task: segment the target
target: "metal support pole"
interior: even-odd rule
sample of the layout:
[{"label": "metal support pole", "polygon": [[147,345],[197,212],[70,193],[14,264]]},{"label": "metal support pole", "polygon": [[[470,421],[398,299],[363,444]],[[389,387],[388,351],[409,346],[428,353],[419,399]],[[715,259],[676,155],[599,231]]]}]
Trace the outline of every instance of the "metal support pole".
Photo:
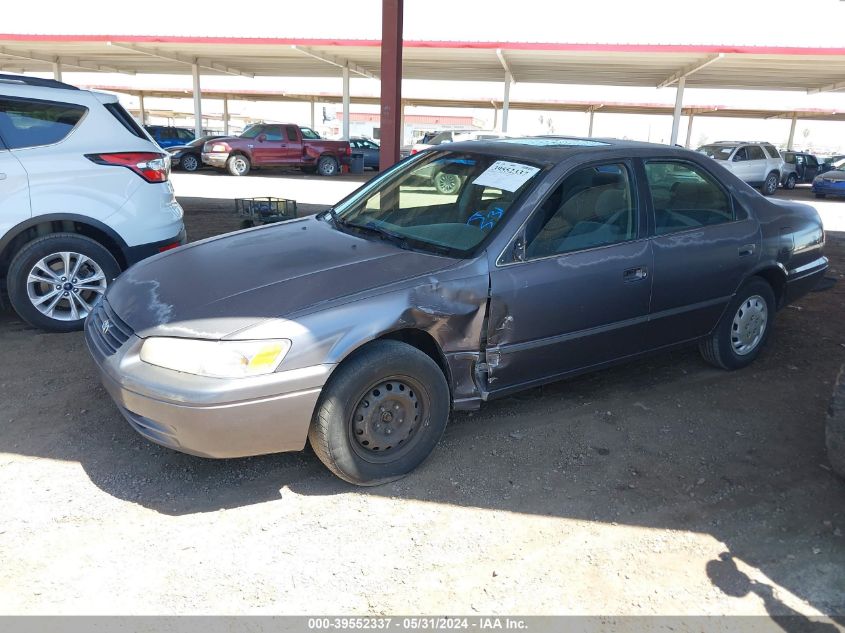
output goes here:
[{"label": "metal support pole", "polygon": [[201,91],[199,66],[196,62],[192,64],[193,86],[193,90],[195,117],[195,135],[197,139],[203,135],[202,115],[201,106]]},{"label": "metal support pole", "polygon": [[60,59],[57,57],[52,65],[53,69],[54,80],[58,81],[62,81],[62,65]]},{"label": "metal support pole", "polygon": [[223,97],[223,132],[224,136],[229,136],[229,119],[228,98],[225,94]]},{"label": "metal support pole", "polygon": [[498,108],[494,106],[493,113],[494,111],[493,125],[493,129],[497,129],[498,125]]},{"label": "metal support pole", "polygon": [[502,132],[506,133],[508,129],[509,101],[510,91],[510,86],[512,82],[512,77],[510,72],[505,72],[505,78],[502,113]]},{"label": "metal support pole", "polygon": [[678,81],[676,92],[676,100],[674,110],[671,136],[670,141],[670,145],[675,145],[677,142],[681,115],[682,113],[683,95],[685,84],[685,77],[681,77]]},{"label": "metal support pole", "polygon": [[312,130],[315,128],[315,121],[316,117],[315,113],[316,101],[312,98],[310,101],[310,126]]},{"label": "metal support pole", "polygon": [[404,0],[382,0],[381,90],[380,107],[381,140],[380,149],[380,169],[384,170],[398,162],[400,149],[400,132],[402,104],[401,99],[403,15]]},{"label": "metal support pole", "polygon": [[797,122],[797,115],[793,113],[787,145],[787,149],[791,151],[794,149],[794,138]]},{"label": "metal support pole", "polygon": [[139,92],[139,99],[140,121],[142,126],[145,126],[147,122],[146,117],[144,94],[143,92]]},{"label": "metal support pole", "polygon": [[591,109],[589,112],[589,116],[588,135],[591,138],[593,135],[594,121],[595,110]]},{"label": "metal support pole", "polygon": [[342,138],[348,140],[350,136],[350,77],[348,65],[345,65],[342,70],[343,89],[342,92],[343,109]]},{"label": "metal support pole", "polygon": [[405,101],[400,101],[400,110],[399,139],[399,143],[400,147],[405,144],[405,109],[406,105]]},{"label": "metal support pole", "polygon": [[686,137],[685,146],[688,150],[690,148],[692,131],[694,118],[694,113],[690,113],[688,120],[687,132]]}]

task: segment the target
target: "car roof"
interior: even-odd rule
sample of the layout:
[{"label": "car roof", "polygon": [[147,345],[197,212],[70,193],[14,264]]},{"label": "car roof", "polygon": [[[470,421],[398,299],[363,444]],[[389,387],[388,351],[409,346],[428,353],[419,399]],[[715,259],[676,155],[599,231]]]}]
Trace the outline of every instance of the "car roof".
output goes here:
[{"label": "car roof", "polygon": [[626,149],[633,150],[652,150],[648,153],[654,154],[656,149],[663,153],[700,156],[699,153],[677,146],[608,138],[588,138],[557,136],[538,136],[536,137],[519,137],[476,140],[451,143],[445,146],[435,146],[428,151],[467,151],[494,154],[520,159],[538,162],[559,162],[571,156],[588,153],[602,154],[612,150]]}]

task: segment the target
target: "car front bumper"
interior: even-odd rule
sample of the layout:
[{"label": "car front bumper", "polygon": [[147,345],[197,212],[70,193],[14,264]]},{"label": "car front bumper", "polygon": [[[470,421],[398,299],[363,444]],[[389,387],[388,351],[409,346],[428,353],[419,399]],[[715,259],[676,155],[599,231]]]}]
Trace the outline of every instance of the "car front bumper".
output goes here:
[{"label": "car front bumper", "polygon": [[229,157],[229,152],[215,152],[207,153],[203,152],[201,155],[202,163],[218,168],[224,168]]},{"label": "car front bumper", "polygon": [[814,193],[821,194],[839,196],[845,196],[845,181],[841,181],[815,180],[812,185],[812,189]]},{"label": "car front bumper", "polygon": [[[139,354],[143,340],[130,333],[123,344],[118,344],[128,328],[106,303],[99,306],[86,321],[85,336],[89,350],[98,368],[103,385],[133,429],[150,441],[178,451],[209,458],[229,458],[303,450],[318,397],[334,365],[322,365],[249,378],[219,379],[191,375],[150,365],[140,360]],[[101,332],[105,320],[111,324],[108,335]]]}]

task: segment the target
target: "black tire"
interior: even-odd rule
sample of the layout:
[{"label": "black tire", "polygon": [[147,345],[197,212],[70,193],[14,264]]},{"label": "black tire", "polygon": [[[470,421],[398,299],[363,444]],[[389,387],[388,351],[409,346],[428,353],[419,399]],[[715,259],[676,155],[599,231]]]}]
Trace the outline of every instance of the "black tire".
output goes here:
[{"label": "black tire", "polygon": [[762,195],[766,196],[770,196],[775,194],[777,190],[778,186],[779,178],[777,172],[770,172],[767,176],[764,182],[760,188]]},{"label": "black tire", "polygon": [[251,163],[248,157],[239,153],[228,158],[226,164],[227,170],[230,175],[237,176],[244,176],[248,174],[251,168]]},{"label": "black tire", "polygon": [[185,171],[190,172],[194,172],[198,170],[201,164],[200,159],[196,155],[192,154],[186,154],[181,158],[180,163],[180,167]]},{"label": "black tire", "polygon": [[450,413],[450,392],[442,370],[432,359],[420,350],[398,341],[385,340],[371,343],[356,352],[339,366],[324,389],[316,408],[309,432],[309,441],[319,459],[336,475],[347,482],[364,486],[378,485],[403,477],[418,466],[429,456],[445,430]]},{"label": "black tire", "polygon": [[[768,340],[776,308],[775,296],[770,284],[760,277],[751,277],[737,292],[714,331],[699,344],[701,354],[707,362],[722,369],[733,370],[745,367],[755,360]],[[762,333],[751,349],[743,353],[739,353],[733,344],[737,329],[734,324],[734,319],[739,316],[740,306],[747,305],[753,297],[759,297],[765,302],[766,316]],[[759,316],[758,320],[749,324],[749,331],[753,331],[759,321]],[[736,340],[737,345],[741,345],[742,341]]]},{"label": "black tire", "polygon": [[820,193],[815,193],[815,198],[820,199],[822,199],[826,198],[826,194]]},{"label": "black tire", "polygon": [[336,176],[339,172],[339,165],[336,159],[331,156],[323,156],[318,160],[317,167],[317,172],[322,176]]},{"label": "black tire", "polygon": [[791,190],[795,188],[797,181],[795,174],[790,174],[785,181],[784,185],[786,189]]},{"label": "black tire", "polygon": [[[24,245],[12,259],[7,276],[7,286],[10,303],[20,317],[31,325],[48,331],[65,332],[80,330],[84,322],[84,317],[73,320],[64,320],[50,317],[36,308],[30,296],[27,281],[30,273],[39,261],[52,255],[63,252],[77,253],[89,258],[100,268],[105,278],[105,285],[110,284],[120,273],[120,266],[110,252],[97,242],[87,237],[70,233],[58,233],[38,238]],[[91,306],[101,295],[92,291],[83,290],[77,294]],[[61,298],[55,314],[63,316],[70,311],[71,299]],[[37,288],[33,288],[36,297],[52,292],[52,284],[40,284]],[[80,304],[74,303],[78,311]],[[63,295],[68,296],[72,289]]]},{"label": "black tire", "polygon": [[830,464],[838,475],[845,478],[845,367],[844,365],[837,379],[827,417],[826,432],[826,445]]}]

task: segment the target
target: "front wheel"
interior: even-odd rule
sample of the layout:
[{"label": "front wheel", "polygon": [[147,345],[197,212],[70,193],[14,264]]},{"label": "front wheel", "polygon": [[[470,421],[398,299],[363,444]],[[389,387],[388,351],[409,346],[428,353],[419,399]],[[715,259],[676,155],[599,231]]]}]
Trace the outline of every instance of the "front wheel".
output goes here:
[{"label": "front wheel", "polygon": [[251,166],[249,159],[245,156],[241,155],[235,155],[229,157],[227,161],[227,171],[234,176],[244,176],[249,173]]},{"label": "front wheel", "polygon": [[195,155],[191,154],[185,154],[180,161],[180,165],[182,169],[188,172],[195,172],[199,168],[200,164],[198,159]]},{"label": "front wheel", "polygon": [[408,474],[429,456],[445,430],[450,410],[450,393],[444,374],[433,360],[418,349],[397,341],[384,340],[371,343],[355,353],[338,368],[324,389],[316,409],[309,432],[309,441],[319,459],[337,476],[352,484],[368,486],[389,482]]},{"label": "front wheel", "polygon": [[720,368],[731,370],[745,367],[755,360],[768,338],[776,307],[774,294],[770,285],[760,277],[754,277],[745,283],[739,290],[712,334],[700,343],[700,351],[706,361]]},{"label": "front wheel", "polygon": [[337,174],[339,170],[339,167],[336,159],[330,156],[322,156],[317,163],[317,170],[320,176],[333,176]]},{"label": "front wheel", "polygon": [[59,233],[36,239],[26,245],[19,251],[10,264],[7,280],[8,292],[11,304],[20,317],[35,327],[50,331],[65,332],[81,329],[85,319],[105,292],[109,283],[121,272],[116,259],[101,245],[88,237],[67,233]]},{"label": "front wheel", "polygon": [[774,172],[769,174],[761,187],[761,193],[766,196],[771,196],[776,192],[778,185],[778,174]]},{"label": "front wheel", "polygon": [[791,190],[795,188],[797,180],[795,174],[790,174],[787,178],[784,185],[786,189]]}]

